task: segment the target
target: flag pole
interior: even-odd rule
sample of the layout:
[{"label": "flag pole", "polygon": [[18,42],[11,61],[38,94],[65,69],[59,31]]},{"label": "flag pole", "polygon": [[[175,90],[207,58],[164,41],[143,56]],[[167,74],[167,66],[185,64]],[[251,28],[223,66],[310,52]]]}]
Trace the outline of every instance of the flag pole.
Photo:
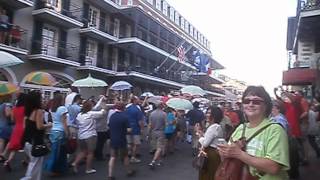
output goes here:
[{"label": "flag pole", "polygon": [[183,45],[186,41],[187,40],[183,40],[178,46],[176,46],[174,50],[167,56],[166,57],[164,61],[158,66],[155,68],[158,70],[164,65],[169,58],[178,48],[179,47]]}]

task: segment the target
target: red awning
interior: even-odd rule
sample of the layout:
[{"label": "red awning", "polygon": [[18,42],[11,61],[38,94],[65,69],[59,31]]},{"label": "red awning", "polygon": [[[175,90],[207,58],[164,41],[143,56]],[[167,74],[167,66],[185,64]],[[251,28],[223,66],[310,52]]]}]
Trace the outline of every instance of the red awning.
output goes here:
[{"label": "red awning", "polygon": [[317,75],[317,71],[316,69],[302,68],[293,68],[283,72],[283,77],[282,84],[285,85],[309,85],[315,82]]}]

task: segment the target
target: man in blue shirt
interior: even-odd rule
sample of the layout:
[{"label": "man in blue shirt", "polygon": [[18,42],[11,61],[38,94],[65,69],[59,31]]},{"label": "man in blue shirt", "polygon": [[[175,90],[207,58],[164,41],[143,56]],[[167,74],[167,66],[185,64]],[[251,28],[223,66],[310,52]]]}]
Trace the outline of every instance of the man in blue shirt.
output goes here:
[{"label": "man in blue shirt", "polygon": [[115,106],[115,112],[111,115],[109,123],[110,132],[110,136],[111,156],[109,162],[109,171],[108,179],[111,179],[109,180],[116,179],[113,177],[113,173],[116,157],[118,153],[120,155],[120,159],[123,159],[125,165],[127,170],[127,175],[130,176],[134,174],[134,172],[129,166],[129,160],[128,153],[126,136],[127,132],[131,132],[131,130],[128,123],[129,121],[127,114],[124,111],[125,107],[124,103],[118,102]]},{"label": "man in blue shirt", "polygon": [[144,126],[143,119],[143,113],[139,106],[139,99],[137,96],[133,96],[131,99],[131,105],[128,106],[126,110],[126,113],[128,117],[129,123],[129,127],[133,130],[127,136],[127,140],[129,148],[129,152],[131,152],[132,158],[131,156],[130,162],[134,163],[138,163],[142,161],[138,159],[137,160],[136,156],[138,149],[141,143],[141,133]]}]

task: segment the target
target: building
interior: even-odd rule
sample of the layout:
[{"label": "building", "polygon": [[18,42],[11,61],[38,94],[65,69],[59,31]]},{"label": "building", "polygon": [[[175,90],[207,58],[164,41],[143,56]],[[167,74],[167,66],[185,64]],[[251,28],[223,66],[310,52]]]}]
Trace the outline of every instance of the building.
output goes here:
[{"label": "building", "polygon": [[295,90],[303,90],[306,95],[310,97],[314,95],[315,90],[319,91],[320,86],[319,81],[319,71],[320,49],[320,32],[318,31],[320,19],[320,0],[298,0],[297,13],[295,17],[289,17],[288,20],[287,43],[288,59],[288,70],[283,72],[283,79],[282,84],[288,86],[288,89]]},{"label": "building", "polygon": [[[9,17],[10,31],[1,33],[0,50],[9,52],[24,60],[24,64],[8,68],[0,69],[0,80],[16,83],[26,90],[31,89],[41,89],[47,98],[51,97],[54,91],[66,92],[73,81],[86,77],[90,72],[94,77],[105,80],[109,85],[118,80],[126,80],[134,85],[133,91],[136,95],[148,90],[158,94],[178,89],[189,84],[198,85],[205,89],[210,96],[224,96],[223,91],[212,88],[211,84],[223,83],[220,79],[205,72],[199,72],[194,63],[193,52],[201,52],[201,56],[207,59],[211,70],[225,68],[211,57],[210,43],[206,37],[164,0],[0,0],[0,5],[4,12]],[[54,87],[45,87],[26,83],[25,78],[28,73],[39,70],[48,72],[56,77],[59,83]],[[183,59],[178,47],[183,47]]]},{"label": "building", "polygon": [[218,77],[224,81],[220,86],[219,84],[220,88],[221,88],[225,90],[225,95],[227,96],[223,99],[226,101],[233,102],[233,103],[237,102],[241,102],[241,99],[244,92],[247,87],[247,84],[243,81],[238,80],[227,76],[222,74],[221,73]]}]

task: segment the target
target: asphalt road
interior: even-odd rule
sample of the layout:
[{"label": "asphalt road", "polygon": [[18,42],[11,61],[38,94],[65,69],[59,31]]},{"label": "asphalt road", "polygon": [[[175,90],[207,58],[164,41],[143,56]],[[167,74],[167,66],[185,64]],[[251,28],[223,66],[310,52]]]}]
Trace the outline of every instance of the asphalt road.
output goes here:
[{"label": "asphalt road", "polygon": [[[191,148],[189,144],[185,143],[181,143],[177,146],[179,150],[176,150],[174,154],[169,155],[165,158],[162,166],[158,167],[154,170],[150,170],[147,164],[151,161],[152,157],[148,152],[149,151],[148,147],[146,143],[144,143],[141,150],[142,154],[142,162],[138,164],[133,165],[134,169],[137,170],[137,174],[133,177],[127,177],[123,167],[120,161],[118,160],[116,165],[115,176],[117,180],[197,180],[197,171],[191,167],[192,156],[191,155]],[[98,180],[107,179],[107,161],[94,161],[94,167],[97,171],[97,173],[88,175],[85,172],[84,165],[80,166],[79,171],[77,175],[72,174],[71,171],[65,175],[61,177],[50,177],[44,171],[43,176],[43,180],[52,180],[56,179],[61,180]],[[310,163],[308,166],[304,166],[300,168],[301,176],[301,180],[320,180],[320,160],[316,158],[312,150],[308,149],[310,153],[309,156]],[[20,179],[24,175],[26,168],[22,166],[20,162],[24,154],[19,152],[12,164],[13,171],[9,173],[4,171],[4,169],[0,166],[0,180],[16,180]]]},{"label": "asphalt road", "polygon": [[[142,154],[142,162],[138,164],[134,164],[133,167],[137,172],[134,177],[126,177],[124,169],[121,162],[118,160],[116,164],[115,176],[117,180],[124,180],[128,179],[135,180],[197,180],[197,171],[191,167],[191,163],[192,159],[191,152],[191,146],[186,143],[181,143],[177,146],[178,148],[174,154],[169,155],[164,158],[163,165],[158,167],[154,170],[149,169],[148,164],[151,161],[152,157],[148,152],[150,152],[146,143],[144,143],[141,150]],[[79,173],[75,175],[71,172],[61,177],[50,177],[44,171],[43,176],[43,180],[59,179],[60,180],[88,180],[86,179],[96,180],[107,179],[107,161],[94,161],[94,167],[97,171],[97,173],[88,175],[84,173],[85,169],[84,165],[79,167]],[[12,165],[12,172],[5,172],[1,166],[0,171],[0,180],[17,180],[23,176],[26,170],[26,168],[22,166],[20,162],[22,158],[23,153],[18,153]]]}]

